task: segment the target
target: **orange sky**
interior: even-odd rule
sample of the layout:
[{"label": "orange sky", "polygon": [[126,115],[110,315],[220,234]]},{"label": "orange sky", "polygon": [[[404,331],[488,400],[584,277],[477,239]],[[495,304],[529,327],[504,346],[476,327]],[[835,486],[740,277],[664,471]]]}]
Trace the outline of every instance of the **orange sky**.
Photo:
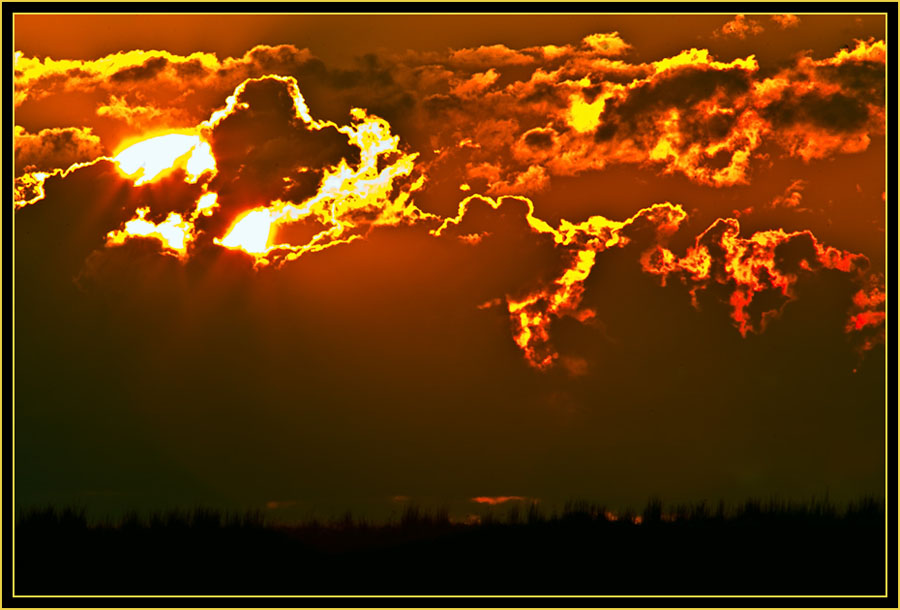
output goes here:
[{"label": "orange sky", "polygon": [[17,435],[17,490],[24,502],[78,500],[100,507],[195,502],[311,511],[346,505],[383,514],[398,496],[465,506],[471,498],[601,498],[613,506],[640,502],[652,493],[683,500],[775,494],[803,498],[826,489],[840,499],[879,491],[883,476],[886,58],[883,15],[308,16],[304,15],[16,15],[15,24]]}]

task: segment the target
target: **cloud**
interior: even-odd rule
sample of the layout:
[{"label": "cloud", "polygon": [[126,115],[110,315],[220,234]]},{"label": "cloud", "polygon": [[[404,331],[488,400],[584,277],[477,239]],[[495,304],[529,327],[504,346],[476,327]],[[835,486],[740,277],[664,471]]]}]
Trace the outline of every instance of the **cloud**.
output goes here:
[{"label": "cloud", "polygon": [[531,55],[511,49],[501,44],[495,44],[487,46],[482,46],[472,49],[463,49],[451,51],[448,59],[450,65],[454,66],[474,68],[500,68],[506,66],[517,66],[535,64],[537,59]]},{"label": "cloud", "polygon": [[870,274],[864,281],[858,291],[853,294],[851,307],[848,313],[848,319],[845,329],[847,333],[854,335],[857,342],[857,350],[861,354],[885,342],[885,322],[886,318],[885,305],[886,301],[884,277],[880,274]]},{"label": "cloud", "polygon": [[69,60],[39,59],[16,54],[14,78],[16,107],[42,100],[84,97],[91,100],[98,116],[144,130],[161,127],[174,128],[191,126],[207,117],[211,108],[240,83],[248,78],[275,72],[289,74],[314,68],[318,62],[309,51],[297,49],[290,45],[272,46],[260,45],[246,52],[242,57],[219,59],[215,54],[199,52],[183,56],[164,51],[125,51],[92,60]]},{"label": "cloud", "polygon": [[50,171],[61,168],[67,168],[74,164],[90,161],[105,153],[99,137],[93,134],[90,127],[46,128],[36,134],[28,133],[23,127],[16,125],[14,135],[14,140],[16,175],[38,171]]},{"label": "cloud", "polygon": [[[245,79],[271,74],[291,75],[302,84],[307,103],[322,119],[340,123],[355,106],[385,119],[413,150],[422,152],[423,172],[431,175],[436,166],[497,167],[497,175],[484,185],[469,185],[495,195],[538,192],[555,176],[571,176],[600,171],[616,164],[631,164],[683,176],[700,185],[723,187],[748,184],[750,172],[768,156],[768,143],[778,144],[782,154],[808,161],[867,150],[873,136],[884,132],[884,41],[866,40],[823,60],[800,55],[793,64],[760,74],[755,56],[720,62],[705,49],[690,49],[655,61],[635,63],[621,59],[630,46],[616,32],[591,34],[577,45],[512,48],[502,45],[383,57],[365,55],[354,69],[331,69],[307,50],[288,45],[255,47],[239,58],[219,59],[210,54],[175,55],[156,51],[132,51],[85,62],[38,60],[20,56],[16,64],[16,103],[52,96],[90,95],[99,118],[136,131],[195,126]],[[118,83],[104,77],[110,73],[122,75]]]},{"label": "cloud", "polygon": [[745,15],[739,14],[732,20],[727,22],[720,28],[715,31],[713,35],[716,37],[745,39],[749,36],[754,36],[763,32],[764,28],[758,21],[751,18],[746,18]]},{"label": "cloud", "polygon": [[783,14],[781,15],[772,15],[771,19],[776,22],[781,29],[787,29],[794,28],[799,26],[800,20],[796,15],[790,14]]},{"label": "cloud", "polygon": [[[240,58],[221,61],[205,53],[181,57],[163,52],[127,52],[89,62],[38,62],[19,56],[16,66],[26,101],[88,81],[110,97],[98,114],[140,124],[164,116],[177,105],[157,106],[161,97],[143,88],[183,80],[209,96],[235,77],[263,69],[310,70],[319,95],[352,95],[373,83],[401,98],[411,83],[429,83],[400,125],[427,134],[433,153],[413,152],[394,131],[393,123],[356,106],[340,122],[315,116],[295,77],[273,73],[244,78],[207,113],[186,128],[193,145],[174,151],[159,179],[143,178],[125,169],[124,157],[97,157],[90,163],[109,162],[132,177],[135,190],[117,223],[102,230],[108,249],[155,242],[158,251],[183,261],[227,249],[257,267],[280,267],[304,255],[361,240],[380,227],[412,227],[505,262],[524,255],[534,262],[514,270],[508,261],[482,273],[487,290],[474,302],[506,308],[513,340],[531,366],[544,371],[560,363],[573,377],[585,374],[587,360],[558,350],[550,332],[562,318],[593,325],[597,312],[582,305],[585,283],[603,252],[631,245],[642,248],[644,269],[664,279],[673,274],[690,285],[693,300],[716,283],[728,289],[733,321],[743,335],[761,331],[793,297],[797,279],[817,267],[848,272],[864,258],[820,245],[809,232],[762,231],[743,239],[736,219],[717,220],[681,258],[662,245],[688,215],[681,205],[660,202],[617,221],[595,214],[577,222],[563,218],[552,225],[538,216],[530,196],[548,191],[553,179],[604,169],[611,164],[635,164],[667,174],[681,174],[697,184],[719,188],[748,183],[753,160],[767,141],[779,144],[786,154],[808,160],[864,149],[884,121],[883,90],[875,78],[884,71],[885,43],[870,39],[822,60],[804,55],[762,79],[754,56],[722,62],[703,49],[691,49],[650,63],[632,64],[607,56],[624,54],[630,47],[614,33],[588,36],[579,47],[511,49],[500,44],[428,56],[438,66],[394,65],[372,55],[361,59],[357,71],[328,70],[308,53],[290,46],[256,47]],[[17,158],[48,158],[43,149],[64,138],[96,146],[100,141],[87,129],[45,130],[34,136],[17,127]],[[455,216],[429,211],[418,196],[446,176],[478,193],[460,202]],[[77,164],[66,169],[24,174],[17,182],[16,206],[41,201],[45,188],[89,167]],[[769,206],[799,209],[805,182],[797,179]],[[783,269],[778,255],[807,247],[806,267]],[[202,146],[214,162],[192,172],[191,163]],[[528,69],[500,86],[504,69]],[[875,326],[866,310],[859,310],[861,328]],[[552,57],[551,63],[528,72],[538,56]],[[128,93],[112,93],[112,87],[128,82]],[[101,72],[115,75],[109,82],[96,80]],[[87,158],[89,147],[70,157]],[[194,109],[177,120],[189,121]]]},{"label": "cloud", "polygon": [[126,100],[124,95],[120,97],[112,94],[106,103],[99,104],[96,111],[98,116],[112,118],[142,129],[149,128],[154,125],[170,124],[180,124],[189,120],[177,109],[169,109],[165,110],[151,105],[143,105],[139,103],[130,103]]},{"label": "cloud", "polygon": [[616,56],[624,54],[633,48],[632,46],[621,39],[618,32],[602,33],[589,35],[583,39],[583,43],[587,45],[590,49],[599,55],[606,56]]},{"label": "cloud", "polygon": [[[879,96],[884,67],[881,55],[873,50],[883,43],[867,41],[851,53],[843,51],[822,61],[800,56],[796,64],[761,79],[754,56],[722,63],[704,49],[692,49],[654,62],[635,64],[599,57],[584,49],[560,52],[549,66],[538,67],[526,78],[466,99],[454,94],[436,93],[424,97],[421,116],[433,146],[442,150],[440,163],[447,164],[447,155],[470,167],[495,167],[494,194],[510,193],[509,186],[536,164],[544,168],[548,176],[571,176],[603,170],[614,164],[640,164],[658,169],[663,174],[682,174],[698,184],[719,187],[747,184],[755,161],[763,159],[768,142],[777,143],[785,155],[810,160],[866,150],[873,134],[883,133],[883,94]],[[492,137],[471,137],[476,146],[457,145],[486,124],[505,126]],[[464,71],[452,77],[464,83]]]},{"label": "cloud", "polygon": [[791,182],[780,195],[778,195],[769,203],[769,207],[776,208],[783,208],[792,209],[799,212],[808,212],[809,209],[801,207],[803,192],[808,184],[807,180],[797,179]]},{"label": "cloud", "polygon": [[[351,506],[360,495],[390,512],[392,496],[461,498],[476,513],[467,490],[530,494],[495,507],[526,506],[531,496],[562,503],[585,472],[613,507],[643,501],[647,491],[745,494],[740,472],[758,473],[783,493],[798,493],[798,481],[851,481],[854,489],[878,484],[878,425],[883,404],[884,296],[881,214],[885,46],[868,40],[831,55],[824,40],[814,52],[791,57],[687,48],[658,53],[665,39],[616,55],[602,55],[577,37],[565,44],[520,48],[508,41],[508,63],[451,62],[451,50],[417,57],[371,56],[341,70],[291,47],[263,48],[230,61],[148,54],[107,71],[133,70],[131,80],[102,81],[93,66],[36,82],[15,114],[33,136],[45,128],[91,128],[103,149],[18,176],[22,194],[15,215],[17,371],[17,420],[25,433],[23,494],[53,487],[103,489],[150,480],[183,487],[184,503],[232,499],[250,507],[302,497]],[[163,151],[170,167],[144,183],[115,157],[130,145],[167,132],[199,139]],[[216,166],[196,174],[187,168],[203,141]],[[716,455],[717,473],[671,482],[670,472],[690,473]],[[711,227],[728,210],[750,206],[755,214]],[[861,117],[844,124],[828,115],[844,103]],[[643,271],[646,251],[654,264],[671,263],[664,276]],[[798,450],[813,421],[821,443]],[[626,454],[633,478],[607,467]],[[753,442],[770,436],[775,421],[783,444]],[[865,136],[867,151],[841,157]],[[804,164],[806,142],[823,142]]]},{"label": "cloud", "polygon": [[[192,157],[178,149],[170,159],[182,159],[185,182],[197,183],[199,171],[207,170],[199,184],[202,190],[155,222],[147,214],[162,212],[152,206],[136,210],[133,218],[109,234],[108,246],[119,246],[132,237],[158,238],[164,249],[181,257],[190,255],[192,247],[208,242],[245,251],[260,265],[272,263],[280,264],[306,253],[357,239],[373,226],[417,220],[418,210],[409,204],[410,189],[418,188],[411,179],[415,155],[398,150],[399,142],[386,122],[355,109],[350,126],[313,119],[293,77],[269,76],[243,81],[229,98],[225,107],[213,113],[198,129],[201,136],[176,136],[206,147],[211,163],[192,173]],[[285,237],[302,235],[290,228],[298,223],[315,229],[295,242]],[[128,149],[115,159],[124,169],[124,156],[135,149]],[[201,203],[215,197],[215,207]]]},{"label": "cloud", "polygon": [[481,504],[496,505],[511,502],[522,502],[529,501],[536,502],[537,500],[521,496],[478,496],[470,499],[471,502]]},{"label": "cloud", "polygon": [[[742,336],[763,331],[771,320],[780,316],[786,304],[796,299],[797,284],[820,272],[827,270],[846,273],[855,284],[869,287],[854,299],[860,313],[873,305],[878,305],[878,279],[867,274],[870,264],[867,257],[821,244],[810,231],[786,232],[782,229],[759,231],[746,238],[740,236],[740,223],[734,218],[720,218],[699,235],[683,257],[679,257],[669,250],[660,246],[647,250],[642,256],[642,265],[645,271],[659,276],[664,284],[668,276],[675,276],[689,286],[693,305],[699,307],[699,294],[707,290],[724,289],[724,297],[730,305],[732,322]],[[857,324],[851,320],[847,325],[849,331]],[[873,320],[876,326],[882,320]]]},{"label": "cloud", "polygon": [[492,195],[515,194],[530,194],[537,193],[549,187],[549,175],[542,165],[531,165],[524,172],[516,174],[511,180],[499,181],[501,180],[492,181],[487,188],[487,193]]},{"label": "cloud", "polygon": [[[583,323],[596,316],[593,310],[580,307],[586,278],[590,275],[598,254],[610,248],[626,246],[637,234],[650,232],[653,239],[662,239],[674,232],[686,215],[680,207],[668,203],[658,204],[641,210],[623,222],[614,221],[601,216],[593,216],[578,224],[562,220],[557,230],[534,215],[534,204],[526,197],[492,199],[475,195],[461,202],[457,217],[446,219],[432,234],[470,235],[478,234],[484,222],[471,218],[476,215],[492,217],[494,212],[501,213],[511,202],[522,202],[525,221],[533,233],[551,238],[559,251],[561,265],[552,278],[522,295],[504,295],[509,315],[514,339],[530,365],[543,371],[555,365],[561,359],[551,340],[550,329],[555,320],[567,316]],[[572,375],[580,374],[584,368],[576,358],[563,359]],[[483,308],[500,304],[500,301],[492,301],[479,306]]]},{"label": "cloud", "polygon": [[455,86],[451,91],[452,94],[461,97],[465,97],[479,94],[496,82],[500,75],[492,68],[487,71],[474,74],[467,80]]}]

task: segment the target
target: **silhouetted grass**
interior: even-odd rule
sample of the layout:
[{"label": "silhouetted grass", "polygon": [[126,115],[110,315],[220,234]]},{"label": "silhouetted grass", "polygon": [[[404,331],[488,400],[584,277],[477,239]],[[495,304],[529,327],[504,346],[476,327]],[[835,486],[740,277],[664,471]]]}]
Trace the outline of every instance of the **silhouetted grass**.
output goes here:
[{"label": "silhouetted grass", "polygon": [[490,511],[478,522],[454,523],[445,508],[433,511],[409,505],[397,520],[377,525],[347,513],[328,522],[312,521],[287,525],[266,522],[263,512],[229,513],[208,509],[151,513],[146,519],[130,512],[117,522],[90,523],[81,509],[32,508],[18,515],[16,526],[16,594],[251,594],[701,594],[858,595],[884,592],[884,515],[882,502],[868,497],[839,510],[826,500],[802,504],[751,500],[736,508],[700,504],[666,507],[655,497],[641,510],[615,514],[603,506],[586,502],[568,502],[559,514],[545,514],[535,505]]}]

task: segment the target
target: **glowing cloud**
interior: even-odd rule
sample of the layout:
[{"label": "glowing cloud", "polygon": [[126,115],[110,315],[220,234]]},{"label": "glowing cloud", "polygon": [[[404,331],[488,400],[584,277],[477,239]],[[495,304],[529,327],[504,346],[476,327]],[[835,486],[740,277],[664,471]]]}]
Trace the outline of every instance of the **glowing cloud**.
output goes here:
[{"label": "glowing cloud", "polygon": [[[192,211],[170,212],[162,222],[153,222],[150,207],[137,208],[134,217],[106,235],[109,248],[138,237],[159,240],[163,252],[186,259],[196,239],[248,254],[256,266],[280,266],[303,255],[363,238],[375,227],[425,223],[435,238],[448,233],[473,247],[491,233],[462,230],[463,219],[476,202],[498,210],[510,194],[526,205],[525,221],[532,232],[546,236],[561,255],[563,267],[555,278],[526,292],[492,299],[478,308],[506,305],[514,340],[530,366],[543,371],[561,362],[573,376],[586,374],[586,360],[560,355],[551,343],[551,325],[564,316],[586,323],[597,313],[581,306],[585,283],[602,251],[629,244],[628,229],[637,223],[651,225],[659,243],[676,231],[687,215],[680,205],[657,203],[620,222],[596,214],[577,224],[562,218],[555,227],[535,215],[533,202],[520,194],[545,189],[551,174],[572,175],[586,169],[599,169],[610,160],[658,165],[664,173],[678,172],[701,184],[718,187],[747,183],[750,160],[779,119],[772,108],[798,94],[827,95],[836,85],[816,76],[799,85],[787,68],[764,80],[753,80],[759,65],[753,56],[719,63],[704,49],[691,49],[656,62],[634,66],[604,57],[626,51],[628,46],[615,34],[587,36],[582,47],[606,68],[637,71],[630,82],[565,80],[557,73],[536,71],[530,82],[487,93],[501,76],[492,68],[455,81],[455,94],[477,101],[481,96],[527,98],[538,84],[559,90],[555,105],[541,101],[541,124],[525,128],[515,119],[485,121],[469,138],[458,137],[448,149],[476,157],[462,165],[468,179],[487,181],[486,192],[502,196],[497,199],[474,194],[461,200],[455,218],[421,211],[413,197],[427,183],[423,167],[417,167],[418,153],[404,149],[388,121],[353,107],[348,125],[313,118],[294,77],[272,74],[243,80],[209,118],[186,132],[158,134],[127,146],[112,158],[102,157],[61,170],[30,172],[16,178],[14,202],[17,208],[44,198],[44,182],[103,159],[112,161],[137,188],[180,168],[186,181],[202,190]],[[781,307],[754,314],[760,294],[774,290],[787,303],[795,298],[794,287],[801,276],[821,268],[863,274],[865,257],[821,245],[810,232],[761,231],[742,239],[736,218],[716,220],[681,257],[659,244],[641,255],[643,269],[665,280],[673,274],[687,284],[695,307],[699,292],[715,284],[728,286],[732,321],[742,335],[763,330]],[[210,142],[231,116],[252,110],[248,86],[259,82],[273,83],[291,99],[290,127],[339,134],[357,154],[314,168],[315,189],[291,199],[289,174],[275,177],[288,186],[274,197],[233,203],[213,179],[219,172]],[[868,126],[851,134],[816,130],[801,121],[779,130],[777,138],[789,153],[805,160],[864,149],[869,144]],[[878,330],[884,324],[883,289],[876,283],[862,287],[854,298],[847,332]],[[885,43],[869,40],[825,60],[800,59],[794,69],[815,70],[885,60]],[[527,65],[531,57],[498,45],[457,53],[455,60],[475,64],[490,57],[501,57],[510,65]],[[660,90],[670,99],[697,83],[711,90],[681,107],[674,103],[656,104]],[[808,245],[809,254],[794,267],[786,267],[776,253],[787,243]],[[799,208],[805,182],[796,180],[769,206]],[[294,244],[282,229],[300,221],[312,229],[311,236]],[[511,145],[518,170],[510,173],[492,148]],[[864,110],[873,125],[883,115],[871,105]],[[606,128],[625,129],[632,131],[604,140]],[[562,59],[576,52],[572,48],[552,51]],[[704,140],[690,131],[719,134]]]},{"label": "glowing cloud", "polygon": [[134,181],[135,186],[139,186],[155,179],[167,171],[183,165],[189,182],[196,182],[200,175],[208,171],[215,171],[215,163],[209,144],[196,135],[173,133],[145,139],[126,148],[113,158],[123,173]]},{"label": "glowing cloud", "polygon": [[107,157],[99,157],[93,161],[73,164],[65,169],[55,169],[48,172],[40,171],[27,173],[15,178],[13,203],[16,209],[36,203],[45,198],[45,181],[52,177],[62,178],[79,169],[93,165],[102,160],[112,161]]},{"label": "glowing cloud", "polygon": [[126,222],[122,229],[111,231],[107,236],[107,246],[118,246],[124,244],[127,240],[137,237],[151,238],[159,241],[165,250],[181,257],[186,254],[188,245],[193,239],[193,226],[182,218],[180,214],[174,212],[170,213],[162,223],[157,224],[145,219],[150,209],[145,207],[138,209],[134,218]]},{"label": "glowing cloud", "polygon": [[[296,259],[304,254],[358,239],[372,227],[416,222],[425,218],[437,218],[419,211],[409,196],[425,184],[424,175],[411,180],[418,154],[401,151],[399,137],[392,134],[389,123],[358,108],[351,109],[351,125],[339,125],[326,121],[318,121],[311,116],[295,80],[291,77],[267,76],[260,79],[250,79],[241,84],[227,101],[225,108],[214,112],[205,128],[213,128],[233,113],[247,108],[239,99],[248,82],[268,79],[282,83],[293,101],[295,116],[314,130],[332,128],[345,135],[349,144],[359,148],[359,163],[352,164],[342,158],[337,165],[324,168],[316,193],[301,203],[277,200],[251,210],[241,216],[222,239],[214,238],[215,243],[227,247],[240,249],[253,256],[256,265],[281,264]],[[304,243],[270,243],[274,232],[280,226],[301,221],[309,220],[319,224],[322,229]]]},{"label": "glowing cloud", "polygon": [[[869,263],[865,256],[844,251],[819,243],[810,231],[785,232],[781,229],[757,232],[747,238],[740,237],[740,224],[735,218],[718,219],[695,240],[695,245],[688,248],[685,257],[679,257],[667,249],[659,246],[645,253],[641,260],[644,271],[660,276],[664,284],[667,276],[674,274],[690,286],[693,304],[697,307],[697,292],[716,284],[728,287],[731,291],[729,299],[732,321],[742,336],[763,331],[768,321],[780,315],[785,304],[795,299],[795,285],[801,277],[821,269],[830,269],[853,274],[863,282]],[[883,317],[866,310],[880,304],[881,288],[874,284],[856,294],[854,302],[858,312],[847,325],[848,331],[883,322]],[[780,307],[767,309],[754,318],[749,309],[758,296],[766,292],[780,294],[783,300]],[[788,261],[782,253],[789,244],[802,253]]]},{"label": "glowing cloud", "polygon": [[[529,365],[544,371],[559,361],[560,355],[553,347],[550,340],[550,326],[555,319],[565,316],[584,322],[596,316],[595,311],[580,308],[585,282],[595,263],[597,254],[610,248],[627,245],[629,240],[622,231],[637,222],[649,222],[661,238],[674,232],[687,215],[680,206],[667,203],[656,204],[641,210],[625,221],[614,221],[598,215],[576,224],[563,219],[557,229],[535,216],[533,202],[525,197],[501,197],[496,200],[483,196],[473,195],[461,201],[457,217],[447,219],[431,233],[439,237],[451,228],[460,226],[474,202],[481,202],[496,210],[508,199],[520,200],[526,203],[525,219],[532,232],[550,235],[556,245],[567,252],[567,264],[558,277],[549,285],[541,287],[522,297],[505,296],[512,328],[513,339],[522,351]],[[479,305],[478,309],[486,309],[503,303],[498,298]],[[586,363],[580,363],[569,371],[584,374]],[[469,234],[457,236],[470,243],[477,243],[480,239],[472,239]]]},{"label": "glowing cloud", "polygon": [[879,274],[873,274],[866,279],[863,286],[853,295],[851,308],[848,313],[848,320],[844,330],[848,333],[859,336],[860,340],[857,347],[858,353],[863,353],[885,342],[885,325],[886,315],[885,308],[886,296],[884,290],[884,277]]}]

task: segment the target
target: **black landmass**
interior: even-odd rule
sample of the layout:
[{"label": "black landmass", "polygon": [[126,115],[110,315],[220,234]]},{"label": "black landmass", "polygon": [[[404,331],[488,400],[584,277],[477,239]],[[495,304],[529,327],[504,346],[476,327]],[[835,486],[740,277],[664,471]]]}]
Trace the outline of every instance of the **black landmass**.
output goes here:
[{"label": "black landmass", "polygon": [[840,511],[826,502],[797,505],[749,501],[735,510],[700,504],[664,512],[661,502],[654,500],[639,514],[610,515],[603,507],[582,502],[569,503],[563,512],[545,516],[535,506],[489,514],[477,523],[454,523],[445,512],[409,507],[399,521],[374,525],[347,515],[339,520],[285,525],[267,523],[262,512],[232,514],[206,509],[151,514],[143,519],[132,513],[115,523],[92,523],[77,509],[33,508],[19,512],[15,533],[15,595],[685,595],[885,595],[885,514],[881,500],[863,499]]}]

